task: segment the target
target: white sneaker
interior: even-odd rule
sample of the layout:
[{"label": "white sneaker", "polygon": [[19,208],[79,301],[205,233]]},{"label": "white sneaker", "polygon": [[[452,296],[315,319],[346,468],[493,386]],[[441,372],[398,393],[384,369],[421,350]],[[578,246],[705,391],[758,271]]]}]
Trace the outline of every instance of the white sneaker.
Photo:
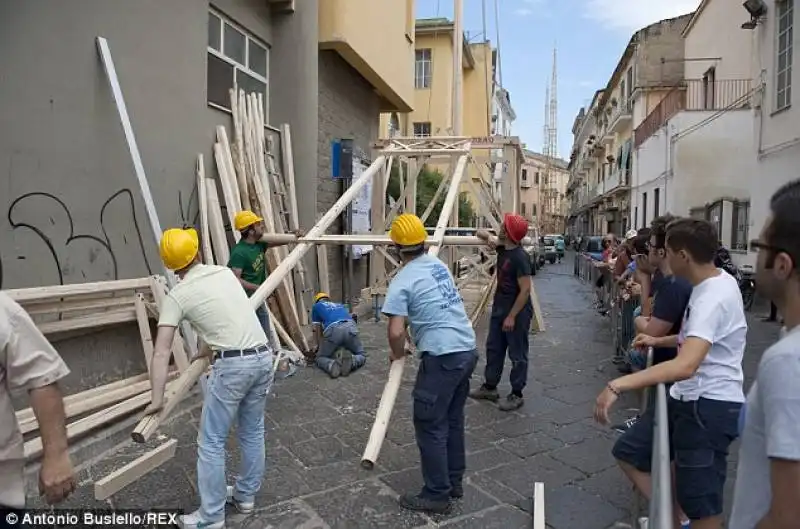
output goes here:
[{"label": "white sneaker", "polygon": [[240,502],[234,498],[234,486],[229,485],[228,487],[227,485],[226,502],[234,506],[239,513],[244,514],[249,514],[253,512],[254,508],[254,502]]},{"label": "white sneaker", "polygon": [[178,526],[184,529],[225,529],[225,520],[217,522],[210,522],[203,520],[198,511],[195,511],[189,514],[179,516]]}]

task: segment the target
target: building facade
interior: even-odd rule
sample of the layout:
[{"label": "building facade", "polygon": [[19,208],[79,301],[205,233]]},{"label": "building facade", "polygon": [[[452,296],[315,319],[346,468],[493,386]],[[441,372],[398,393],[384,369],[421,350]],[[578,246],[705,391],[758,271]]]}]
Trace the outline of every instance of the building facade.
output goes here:
[{"label": "building facade", "polygon": [[574,142],[569,165],[570,179],[567,188],[569,207],[568,231],[576,235],[603,234],[609,232],[620,235],[639,224],[636,215],[635,194],[637,165],[634,132],[645,119],[683,78],[684,49],[682,33],[691,18],[691,14],[654,23],[636,32],[630,40],[605,88],[596,92],[589,106],[581,109],[576,117],[573,128]]},{"label": "building facade", "polygon": [[540,234],[561,234],[565,232],[565,223],[568,210],[566,196],[566,192],[569,175],[566,161],[559,159],[552,160],[540,154],[524,149],[524,162],[520,179],[520,196],[519,213],[527,218]]},{"label": "building facade", "polygon": [[[0,118],[16,127],[1,131],[0,163],[12,169],[4,174],[0,204],[7,213],[0,224],[0,287],[11,288],[145,276],[161,269],[155,243],[151,239],[130,157],[95,45],[97,35],[108,39],[158,212],[163,226],[193,223],[197,215],[194,167],[197,153],[204,153],[206,176],[215,175],[212,150],[216,125],[230,125],[228,89],[235,85],[264,94],[268,124],[290,124],[294,143],[296,183],[304,196],[298,201],[301,226],[310,228],[341,194],[341,184],[331,178],[331,140],[351,137],[364,157],[369,158],[371,142],[378,138],[380,112],[409,112],[414,102],[413,80],[402,74],[414,67],[414,1],[406,0],[378,8],[370,0],[305,0],[301,1],[225,0],[121,1],[75,0],[66,11],[54,0],[3,2],[0,15],[7,23],[0,40],[7,52],[0,60],[5,81],[0,84]],[[341,285],[341,259],[330,249],[331,285]],[[306,267],[316,284],[312,255]]]}]

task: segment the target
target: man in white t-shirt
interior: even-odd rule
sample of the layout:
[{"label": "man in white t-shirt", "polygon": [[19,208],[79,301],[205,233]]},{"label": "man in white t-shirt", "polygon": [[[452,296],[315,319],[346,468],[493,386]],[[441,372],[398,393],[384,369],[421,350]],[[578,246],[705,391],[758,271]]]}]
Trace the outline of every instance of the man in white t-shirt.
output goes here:
[{"label": "man in white t-shirt", "polygon": [[741,442],[732,516],[728,529],[787,529],[800,527],[800,274],[800,180],[795,180],[777,191],[770,200],[771,216],[766,222],[759,239],[750,243],[750,248],[758,251],[756,282],[759,291],[773,302],[786,320],[782,338],[764,353],[760,361],[757,376],[748,395]]},{"label": "man in white t-shirt", "polygon": [[637,336],[634,342],[635,347],[678,347],[676,358],[610,382],[597,399],[594,417],[601,423],[608,424],[608,411],[621,393],[659,384],[674,382],[670,390],[669,407],[670,447],[673,453],[677,504],[690,520],[692,529],[721,529],[723,521],[723,493],[727,470],[727,457],[730,444],[737,436],[739,413],[744,402],[742,360],[746,342],[747,327],[741,296],[735,279],[713,265],[718,242],[717,232],[713,225],[703,220],[682,218],[669,223],[666,240],[667,258],[671,269],[675,275],[686,279],[694,286],[679,334],[660,338],[644,335]]}]

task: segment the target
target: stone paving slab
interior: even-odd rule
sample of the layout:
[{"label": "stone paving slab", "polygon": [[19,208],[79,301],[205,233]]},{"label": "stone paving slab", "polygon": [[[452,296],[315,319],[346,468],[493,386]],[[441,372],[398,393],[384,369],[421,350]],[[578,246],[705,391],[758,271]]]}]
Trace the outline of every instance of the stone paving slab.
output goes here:
[{"label": "stone paving slab", "polygon": [[[571,260],[559,265],[549,265],[534,278],[546,324],[546,332],[531,337],[531,360],[525,407],[505,414],[489,403],[469,402],[467,408],[467,471],[464,496],[447,516],[431,516],[403,511],[395,501],[400,493],[416,491],[422,483],[411,417],[411,397],[416,361],[406,369],[386,439],[374,470],[363,470],[359,464],[387,375],[388,365],[384,323],[361,320],[360,330],[370,358],[366,367],[346,378],[332,380],[314,368],[299,369],[297,375],[277,382],[267,403],[267,470],[254,515],[242,516],[229,511],[227,527],[252,529],[411,528],[516,529],[530,526],[533,485],[538,481],[545,483],[547,525],[552,529],[604,529],[631,518],[633,492],[609,453],[616,435],[591,420],[593,401],[608,380],[618,374],[612,358],[610,323],[591,309],[591,288],[573,277]],[[82,465],[79,488],[65,507],[98,506],[196,508],[198,500],[196,488],[196,444],[200,400],[197,395],[193,404],[160,429],[159,436],[178,439],[176,457],[104,503],[93,500],[93,482],[119,466],[131,449],[122,446],[115,454]],[[749,385],[762,351],[777,338],[778,326],[752,321],[745,367]],[[229,476],[234,477],[239,461],[234,434],[231,438],[226,464]],[[616,408],[616,420],[627,417],[635,403],[629,398]],[[481,359],[472,382],[480,384],[484,363]],[[486,333],[485,324],[478,328],[481,353]],[[500,391],[508,392],[507,371]],[[39,498],[30,497],[32,505],[40,504]]]}]

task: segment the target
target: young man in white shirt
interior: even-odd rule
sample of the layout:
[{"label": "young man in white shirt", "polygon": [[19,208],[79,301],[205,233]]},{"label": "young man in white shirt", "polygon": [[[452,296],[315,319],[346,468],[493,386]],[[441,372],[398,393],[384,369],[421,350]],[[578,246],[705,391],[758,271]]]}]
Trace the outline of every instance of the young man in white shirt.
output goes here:
[{"label": "young man in white shirt", "polygon": [[793,529],[800,526],[800,270],[800,180],[795,180],[777,191],[770,201],[771,216],[766,222],[759,239],[750,243],[750,248],[758,251],[756,270],[756,284],[759,291],[773,302],[785,319],[785,326],[781,339],[766,351],[761,358],[756,379],[749,391],[746,408],[743,414],[743,427],[732,515],[728,529]]},{"label": "young man in white shirt", "polygon": [[640,334],[634,341],[635,347],[678,347],[678,355],[674,358],[634,374],[621,377],[609,383],[596,402],[595,419],[608,425],[608,410],[623,392],[674,382],[669,393],[670,448],[673,453],[677,504],[690,520],[692,529],[722,529],[723,493],[727,470],[727,457],[730,444],[738,435],[738,417],[744,400],[742,360],[746,342],[747,326],[741,297],[736,279],[714,266],[714,258],[718,244],[716,229],[707,221],[695,219],[677,219],[668,226],[666,244],[669,266],[675,275],[686,279],[694,286],[679,334],[660,338]]}]

